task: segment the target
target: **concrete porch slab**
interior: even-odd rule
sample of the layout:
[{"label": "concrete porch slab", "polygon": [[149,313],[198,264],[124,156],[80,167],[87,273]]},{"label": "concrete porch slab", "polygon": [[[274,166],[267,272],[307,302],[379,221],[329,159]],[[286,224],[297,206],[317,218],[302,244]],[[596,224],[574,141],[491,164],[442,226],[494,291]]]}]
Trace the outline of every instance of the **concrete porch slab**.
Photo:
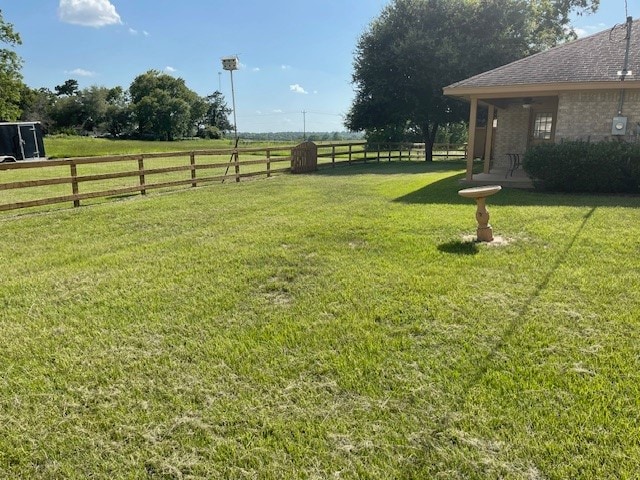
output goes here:
[{"label": "concrete porch slab", "polygon": [[471,181],[464,179],[460,180],[461,185],[472,186],[499,185],[503,187],[529,189],[533,189],[533,181],[528,177],[524,171],[520,169],[515,171],[512,175],[508,175],[505,169],[495,169],[487,173],[474,174]]}]

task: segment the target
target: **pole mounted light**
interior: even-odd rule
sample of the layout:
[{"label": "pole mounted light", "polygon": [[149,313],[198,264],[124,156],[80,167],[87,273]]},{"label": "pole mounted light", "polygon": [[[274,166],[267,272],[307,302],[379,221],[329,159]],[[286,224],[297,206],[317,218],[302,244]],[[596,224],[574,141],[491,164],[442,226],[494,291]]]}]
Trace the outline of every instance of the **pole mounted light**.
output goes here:
[{"label": "pole mounted light", "polygon": [[235,97],[233,78],[233,71],[238,70],[239,66],[239,61],[237,56],[231,56],[227,57],[222,57],[222,68],[230,72],[232,95],[233,114],[234,120],[234,129],[236,144],[236,148],[237,146],[238,136],[236,114]]}]

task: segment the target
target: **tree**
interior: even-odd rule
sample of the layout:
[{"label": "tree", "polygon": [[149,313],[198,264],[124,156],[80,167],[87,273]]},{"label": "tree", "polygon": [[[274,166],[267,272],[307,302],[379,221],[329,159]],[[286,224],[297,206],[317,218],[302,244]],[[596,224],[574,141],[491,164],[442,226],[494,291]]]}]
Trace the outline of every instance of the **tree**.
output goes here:
[{"label": "tree", "polygon": [[167,140],[172,140],[176,137],[188,134],[197,127],[198,123],[206,111],[206,104],[196,93],[187,88],[183,79],[173,77],[155,70],[151,70],[135,78],[129,89],[131,97],[132,107],[138,126],[139,133],[143,135],[150,135]]},{"label": "tree", "polygon": [[21,92],[20,108],[22,112],[19,120],[26,121],[37,121],[41,122],[44,128],[46,133],[52,125],[53,121],[51,117],[51,112],[55,103],[56,95],[47,88],[32,89],[24,85]]},{"label": "tree", "polygon": [[345,126],[354,131],[366,131],[380,139],[397,140],[398,136],[415,135],[426,144],[426,160],[432,160],[432,150],[439,126],[467,119],[468,105],[442,95],[442,87],[478,73],[510,62],[550,47],[575,35],[568,27],[568,13],[573,9],[588,10],[597,8],[597,0],[562,0],[555,2],[535,0],[486,0],[479,2],[472,0],[394,0],[384,9],[379,17],[373,21],[357,43],[354,64],[353,81],[356,87],[356,96],[346,119]]},{"label": "tree", "polygon": [[[6,48],[0,48],[0,120],[11,121],[16,120],[21,114],[19,106],[21,99],[21,93],[23,86],[22,77],[20,71],[22,65],[22,61],[18,55],[13,50]],[[12,24],[5,22],[0,9],[0,44],[7,44],[13,47],[22,43],[19,34],[14,31]]]},{"label": "tree", "polygon": [[104,121],[102,128],[114,137],[127,133],[131,130],[133,121],[133,114],[129,104],[127,95],[122,87],[118,86],[109,90],[106,97],[107,105]]},{"label": "tree", "polygon": [[[233,129],[233,125],[229,121],[228,116],[232,111],[227,105],[221,92],[215,91],[214,93],[205,97],[206,111],[200,122],[199,130],[216,131],[223,133],[223,134]],[[213,127],[213,130],[204,128],[201,127]]]},{"label": "tree", "polygon": [[53,122],[55,131],[63,131],[69,133],[78,133],[82,128],[86,118],[82,103],[81,97],[76,95],[57,98],[50,112]]},{"label": "tree", "polygon": [[78,81],[74,79],[68,79],[62,85],[58,85],[54,87],[57,96],[72,96],[78,93],[79,90]]}]

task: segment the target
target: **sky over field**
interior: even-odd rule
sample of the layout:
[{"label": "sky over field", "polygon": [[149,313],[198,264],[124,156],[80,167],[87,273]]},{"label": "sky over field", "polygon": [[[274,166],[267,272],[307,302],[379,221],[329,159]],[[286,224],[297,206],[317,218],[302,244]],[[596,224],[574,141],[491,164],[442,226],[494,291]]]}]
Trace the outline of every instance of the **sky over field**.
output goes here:
[{"label": "sky over field", "polygon": [[[240,71],[234,72],[238,129],[246,132],[299,131],[303,129],[303,110],[307,131],[344,131],[343,118],[353,98],[351,79],[353,54],[358,37],[387,4],[388,0],[184,0],[179,2],[166,0],[0,0],[0,8],[6,21],[11,22],[22,37],[23,45],[17,49],[24,61],[23,73],[25,82],[32,88],[47,87],[51,89],[70,78],[77,79],[81,88],[96,85],[111,87],[119,85],[127,88],[136,76],[150,69],[155,69],[184,79],[188,87],[203,96],[220,89],[231,105],[230,75],[221,68],[221,57],[237,55],[241,63]],[[606,29],[625,20],[625,0],[602,0],[598,14],[574,18],[575,30],[582,36]],[[628,14],[636,18],[640,17],[640,0],[628,0]]]}]

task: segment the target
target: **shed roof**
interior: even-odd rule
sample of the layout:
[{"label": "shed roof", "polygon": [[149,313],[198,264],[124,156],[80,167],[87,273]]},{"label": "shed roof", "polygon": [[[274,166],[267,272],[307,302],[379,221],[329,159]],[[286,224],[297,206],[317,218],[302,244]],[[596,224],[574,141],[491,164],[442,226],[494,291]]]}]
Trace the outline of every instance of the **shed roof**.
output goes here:
[{"label": "shed roof", "polygon": [[[626,24],[622,24],[593,35],[575,40],[474,76],[445,87],[445,93],[453,95],[460,93],[499,87],[555,85],[570,85],[590,83],[602,85],[603,82],[621,83],[617,72],[623,70],[626,46]],[[626,80],[634,83],[640,80],[640,20],[632,22],[632,31],[627,70],[633,71],[633,76],[627,76]]]}]

